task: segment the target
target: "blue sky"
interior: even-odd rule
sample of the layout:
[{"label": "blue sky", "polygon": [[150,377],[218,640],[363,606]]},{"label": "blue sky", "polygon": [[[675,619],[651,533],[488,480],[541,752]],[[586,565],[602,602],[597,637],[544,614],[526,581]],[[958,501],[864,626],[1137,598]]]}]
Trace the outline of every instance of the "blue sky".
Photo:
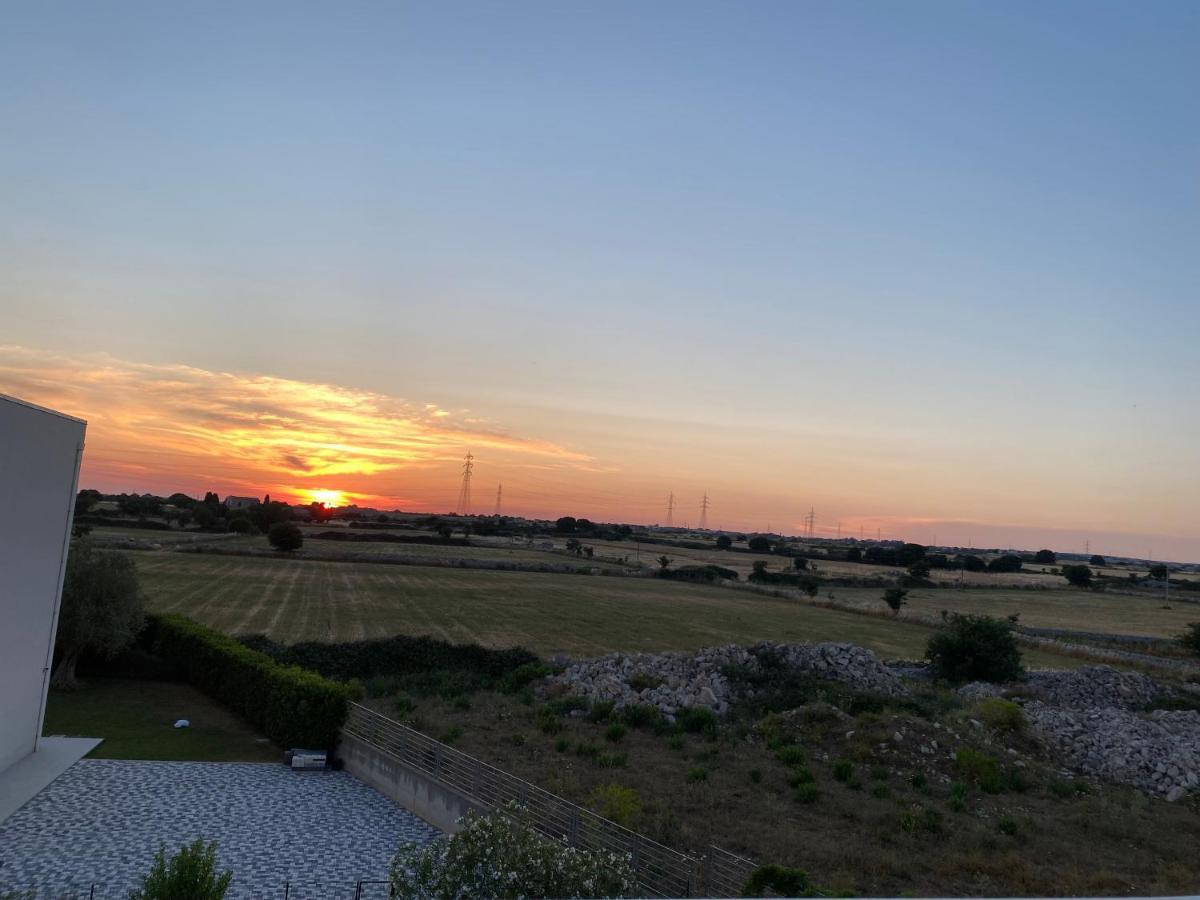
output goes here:
[{"label": "blue sky", "polygon": [[590,488],[563,472],[561,490],[577,504],[641,507],[676,475],[685,493],[719,481],[731,519],[797,521],[812,501],[839,517],[912,517],[1084,530],[1160,531],[1200,555],[1197,477],[1200,289],[1200,5],[1193,3],[380,3],[376,4],[13,4],[0,43],[1,304],[6,342],[56,352],[103,351],[123,359],[325,382],[459,408],[593,455],[612,470]]}]

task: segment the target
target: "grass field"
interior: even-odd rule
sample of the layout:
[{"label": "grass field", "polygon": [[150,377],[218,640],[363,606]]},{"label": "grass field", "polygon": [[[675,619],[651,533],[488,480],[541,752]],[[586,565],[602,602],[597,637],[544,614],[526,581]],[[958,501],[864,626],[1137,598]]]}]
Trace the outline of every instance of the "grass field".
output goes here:
[{"label": "grass field", "polygon": [[[942,610],[1002,617],[1019,612],[1021,625],[1105,633],[1146,635],[1160,637],[1174,637],[1181,633],[1188,622],[1200,621],[1200,605],[1181,602],[1172,604],[1170,609],[1163,609],[1161,600],[1139,596],[1074,590],[1052,591],[913,589],[907,597],[908,608],[926,614],[938,614]],[[851,602],[866,608],[883,608],[879,590],[834,588],[835,598],[841,602]]]},{"label": "grass field", "polygon": [[[339,641],[397,634],[432,635],[457,642],[476,642],[495,647],[520,645],[544,655],[592,656],[612,651],[659,651],[770,639],[794,642],[832,640],[860,643],[887,657],[920,657],[931,632],[927,627],[809,606],[798,602],[725,589],[640,578],[560,575],[305,561],[282,558],[249,558],[165,553],[135,553],[151,610],[184,614],[231,634],[265,633],[280,641],[322,640]],[[1026,654],[1030,665],[1064,667],[1079,665],[1078,660],[1045,653]]]},{"label": "grass field", "polygon": [[[139,681],[122,679],[88,679],[75,691],[50,691],[43,733],[104,738],[103,742],[89,755],[94,758],[190,761],[281,761],[282,752],[235,716],[187,684],[176,682]],[[189,719],[190,728],[176,730],[172,723],[182,718]]]}]

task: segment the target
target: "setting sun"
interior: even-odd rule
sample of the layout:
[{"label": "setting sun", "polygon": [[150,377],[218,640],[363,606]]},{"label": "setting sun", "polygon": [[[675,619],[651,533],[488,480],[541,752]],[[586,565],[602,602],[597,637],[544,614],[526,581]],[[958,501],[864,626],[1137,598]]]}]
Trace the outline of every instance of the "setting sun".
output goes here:
[{"label": "setting sun", "polygon": [[305,490],[310,502],[315,502],[330,508],[337,507],[345,504],[345,493],[339,490],[319,489],[314,490]]}]

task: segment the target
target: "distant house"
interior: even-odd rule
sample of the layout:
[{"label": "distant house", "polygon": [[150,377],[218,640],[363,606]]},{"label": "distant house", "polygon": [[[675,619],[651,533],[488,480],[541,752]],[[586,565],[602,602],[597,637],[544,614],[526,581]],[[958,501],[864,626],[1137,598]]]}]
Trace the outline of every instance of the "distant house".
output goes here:
[{"label": "distant house", "polygon": [[227,496],[224,501],[225,508],[231,512],[248,508],[260,504],[259,498],[253,497]]}]

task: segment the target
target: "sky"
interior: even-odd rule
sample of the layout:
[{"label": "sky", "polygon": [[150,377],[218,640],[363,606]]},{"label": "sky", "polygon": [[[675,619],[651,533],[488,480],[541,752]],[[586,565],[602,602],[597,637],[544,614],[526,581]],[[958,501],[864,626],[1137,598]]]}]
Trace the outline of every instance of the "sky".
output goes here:
[{"label": "sky", "polygon": [[649,3],[10,3],[0,44],[0,390],[89,420],[82,485],[109,491],[260,493],[303,501],[322,489],[363,505],[452,511],[464,452],[475,454],[474,511],[492,512],[499,483],[508,514],[665,523],[668,493],[676,494],[675,522],[695,525],[707,490],[713,527],[798,532],[810,507],[821,535],[865,533],[949,545],[1040,547],[1200,561],[1200,16],[1193,2],[661,2]]}]

